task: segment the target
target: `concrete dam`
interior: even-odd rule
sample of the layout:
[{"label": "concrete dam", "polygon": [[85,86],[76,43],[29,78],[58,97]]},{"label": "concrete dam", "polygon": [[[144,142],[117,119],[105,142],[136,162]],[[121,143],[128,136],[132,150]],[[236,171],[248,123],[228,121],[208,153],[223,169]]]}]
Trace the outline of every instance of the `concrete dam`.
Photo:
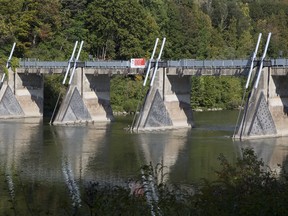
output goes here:
[{"label": "concrete dam", "polygon": [[[159,63],[155,80],[148,93],[133,126],[135,130],[148,130],[193,127],[193,114],[190,104],[191,76],[248,76],[251,60],[218,60],[210,61],[180,60],[178,61],[163,61]],[[75,75],[55,116],[53,124],[68,124],[110,121],[113,120],[113,113],[110,103],[110,77],[115,74],[143,74],[146,69],[131,68],[128,61],[102,62],[78,62],[75,71]],[[264,60],[261,78],[257,89],[253,89],[244,109],[237,133],[235,137],[240,139],[277,136],[288,136],[287,120],[288,106],[288,87],[284,84],[288,79],[287,59]],[[0,118],[10,118],[43,117],[44,74],[64,74],[68,62],[21,61],[19,67],[13,71],[10,67],[7,81],[3,82],[0,92]],[[255,80],[260,61],[255,59],[253,71]],[[152,62],[152,69],[156,64]]]},{"label": "concrete dam", "polygon": [[286,84],[288,80],[288,59],[273,59],[265,60],[267,50],[271,34],[269,33],[264,52],[260,59],[255,59],[261,37],[260,33],[253,56],[247,60],[196,60],[186,59],[161,61],[160,57],[165,43],[164,37],[158,59],[153,58],[157,44],[157,40],[150,60],[146,62],[141,59],[132,59],[128,61],[92,61],[84,62],[78,61],[83,43],[82,41],[76,58],[74,59],[77,43],[75,45],[71,58],[68,62],[34,61],[22,60],[14,70],[10,67],[10,62],[15,45],[15,42],[7,62],[8,78],[3,73],[0,92],[0,118],[16,118],[43,117],[44,87],[44,74],[64,74],[63,84],[68,84],[68,88],[61,102],[57,102],[52,118],[54,124],[81,124],[113,121],[114,116],[110,101],[110,78],[114,75],[133,75],[140,74],[145,75],[144,86],[148,80],[150,85],[143,102],[134,118],[130,130],[134,131],[185,128],[193,127],[193,113],[190,103],[191,83],[190,76],[246,76],[247,80],[244,92],[245,105],[240,110],[235,132],[232,136],[236,139],[250,139],[262,137],[288,136],[288,88]]}]

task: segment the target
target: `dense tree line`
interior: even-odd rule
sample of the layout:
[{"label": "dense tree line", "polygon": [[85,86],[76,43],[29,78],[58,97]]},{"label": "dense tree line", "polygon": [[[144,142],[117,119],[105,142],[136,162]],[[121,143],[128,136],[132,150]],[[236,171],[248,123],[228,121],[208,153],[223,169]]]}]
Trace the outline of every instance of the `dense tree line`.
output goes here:
[{"label": "dense tree line", "polygon": [[[161,38],[165,36],[167,40],[162,59],[215,59],[248,58],[254,48],[259,33],[262,32],[264,36],[272,32],[271,42],[268,51],[268,57],[274,58],[279,56],[288,57],[288,23],[288,0],[282,0],[112,0],[108,1],[102,0],[13,0],[13,7],[10,0],[0,0],[0,58],[5,60],[9,54],[13,42],[17,42],[14,56],[18,58],[37,58],[43,60],[65,60],[69,59],[75,41],[85,40],[83,51],[80,58],[85,61],[89,58],[111,60],[109,59],[125,60],[135,57],[144,57],[149,58],[156,37]],[[259,53],[263,52],[265,37],[263,38]],[[196,101],[192,104],[204,105],[209,102]],[[215,79],[215,86],[226,81]],[[205,82],[206,78],[201,78],[201,83]],[[196,78],[193,82],[200,82]],[[232,80],[230,85],[234,85]]]},{"label": "dense tree line", "polygon": [[163,58],[169,59],[190,58],[201,59],[210,58],[246,58],[250,55],[258,36],[259,32],[266,34],[271,31],[273,35],[268,53],[269,57],[277,57],[281,50],[281,55],[286,56],[288,43],[286,39],[288,35],[287,25],[288,15],[288,0],[167,0],[113,0],[109,1],[99,0],[14,0],[12,8],[10,0],[0,0],[0,38],[1,56],[6,56],[13,42],[17,42],[15,57],[31,57],[46,60],[60,59],[64,60],[68,59],[75,40],[85,40],[84,53],[80,58],[84,59],[91,55],[95,58],[104,59],[128,59],[132,57],[148,57],[156,37],[167,37],[167,44]]}]

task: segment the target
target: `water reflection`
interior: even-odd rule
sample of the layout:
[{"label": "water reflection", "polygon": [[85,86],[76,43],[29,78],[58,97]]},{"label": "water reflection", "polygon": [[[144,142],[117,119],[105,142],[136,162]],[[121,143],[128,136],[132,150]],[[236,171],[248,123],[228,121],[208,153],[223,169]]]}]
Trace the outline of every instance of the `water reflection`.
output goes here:
[{"label": "water reflection", "polygon": [[[21,185],[25,185],[23,181],[21,168],[25,167],[25,156],[30,156],[30,144],[33,139],[37,140],[41,142],[42,140],[42,130],[38,130],[41,123],[38,119],[19,119],[15,120],[2,120],[0,124],[0,180],[1,178],[0,185],[1,189],[0,198],[0,215],[9,215],[13,213],[15,215],[27,214],[27,208],[23,208],[23,204],[30,205],[27,201],[27,197],[28,195]],[[33,184],[33,180],[34,175],[29,176],[29,181]],[[32,171],[35,167],[32,166],[28,168]],[[20,203],[19,200],[23,200]],[[24,164],[21,163],[24,161]]]},{"label": "water reflection", "polygon": [[288,137],[280,137],[278,138],[261,139],[253,140],[248,140],[241,143],[242,147],[245,148],[249,147],[250,148],[254,149],[255,152],[258,157],[263,159],[264,163],[271,169],[275,171],[276,171],[279,175],[283,168],[286,171],[288,171]]},{"label": "water reflection", "polygon": [[[179,130],[164,131],[155,133],[143,133],[139,134],[137,144],[138,142],[138,151],[142,151],[144,156],[144,164],[152,163],[153,167],[156,167],[159,163],[164,169],[164,174],[168,174],[171,173],[171,170],[176,163],[179,155],[182,150],[187,142],[187,138],[192,131],[189,129],[181,129]],[[169,179],[169,175],[165,175],[164,181],[167,181]]]},{"label": "water reflection", "polygon": [[109,126],[105,124],[105,125],[94,127],[90,125],[86,127],[80,126],[70,126],[66,127],[60,126],[50,128],[53,132],[54,140],[55,144],[60,146],[62,155],[61,159],[63,165],[63,160],[67,160],[65,164],[68,163],[69,167],[73,167],[73,172],[77,179],[81,179],[85,176],[89,175],[86,168],[88,166],[90,159],[97,155],[105,143],[104,141],[106,133],[106,130],[108,130]]},{"label": "water reflection", "polygon": [[111,124],[79,126],[51,126],[40,121],[22,120],[9,120],[0,122],[0,187],[5,189],[0,195],[0,215],[41,215],[41,211],[51,215],[64,215],[68,212],[75,214],[75,212],[85,212],[85,200],[83,196],[83,187],[90,182],[109,183],[115,185],[127,186],[127,179],[140,175],[140,166],[151,163],[155,165],[163,161],[166,182],[167,181],[180,184],[190,184],[198,181],[202,178],[211,179],[215,178],[215,172],[219,167],[218,155],[222,152],[232,163],[239,156],[241,147],[252,146],[256,149],[257,154],[273,167],[273,164],[281,163],[286,160],[288,149],[286,145],[287,141],[285,138],[252,142],[241,143],[233,142],[230,137],[233,133],[235,119],[238,113],[216,112],[195,114],[196,128],[153,132],[136,134],[127,132],[123,129],[131,123],[131,119],[124,117]]}]

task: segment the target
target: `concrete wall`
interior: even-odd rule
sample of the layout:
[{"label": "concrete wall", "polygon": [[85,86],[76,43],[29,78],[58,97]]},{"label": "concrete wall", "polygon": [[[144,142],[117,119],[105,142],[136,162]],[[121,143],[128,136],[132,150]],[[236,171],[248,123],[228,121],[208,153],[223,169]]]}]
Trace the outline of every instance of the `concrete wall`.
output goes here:
[{"label": "concrete wall", "polygon": [[7,83],[4,83],[1,88],[0,93],[0,118],[14,118],[25,117],[24,114],[23,110],[15,96],[10,86],[7,85]]},{"label": "concrete wall", "polygon": [[93,121],[110,121],[114,119],[110,100],[110,77],[107,75],[98,75],[98,76],[87,74],[84,76],[83,87],[83,99],[91,116]]}]

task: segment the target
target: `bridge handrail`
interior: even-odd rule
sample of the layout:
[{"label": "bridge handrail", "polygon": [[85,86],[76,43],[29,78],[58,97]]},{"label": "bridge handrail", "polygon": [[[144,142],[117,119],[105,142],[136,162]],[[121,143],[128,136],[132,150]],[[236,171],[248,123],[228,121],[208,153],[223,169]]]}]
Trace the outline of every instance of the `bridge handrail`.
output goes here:
[{"label": "bridge handrail", "polygon": [[63,61],[20,61],[19,64],[20,67],[31,67],[29,68],[33,67],[37,68],[39,67],[50,68],[67,67],[68,63]]},{"label": "bridge handrail", "polygon": [[104,67],[110,68],[114,68],[112,67],[119,68],[129,68],[131,66],[130,61],[118,61],[114,60],[116,61],[85,61],[85,67],[95,67],[106,68]]},{"label": "bridge handrail", "polygon": [[[179,60],[172,60],[162,61],[162,66],[167,67],[195,68],[240,68],[249,67],[250,63],[248,62],[251,60],[244,59],[222,60],[204,60],[184,59]],[[101,61],[91,61],[79,62],[76,64],[81,64],[81,66],[95,68],[130,68],[131,66],[130,61],[121,60],[105,61],[99,60]],[[69,62],[61,61],[41,61],[33,60],[35,61],[27,60],[20,60],[19,65],[20,67],[29,68],[66,68]],[[282,67],[288,67],[288,59],[282,58],[277,59],[272,59],[266,60],[270,66],[275,67],[279,66]]]},{"label": "bridge handrail", "polygon": [[175,67],[194,68],[205,68],[210,67],[214,68],[225,67],[246,67],[248,64],[248,60],[244,59],[237,60],[239,59],[231,60],[202,60],[184,59],[180,59],[182,60],[174,61],[176,60],[168,61],[167,62],[167,67]]},{"label": "bridge handrail", "polygon": [[280,58],[282,59],[271,59],[271,65],[274,66],[288,66],[288,59]]},{"label": "bridge handrail", "polygon": [[[86,61],[81,63],[81,62],[78,63],[85,66],[83,67],[87,67],[106,68],[129,68],[130,66],[130,61],[118,61],[114,60],[116,61]],[[20,60],[19,65],[21,67],[26,67],[30,68],[35,67],[35,68],[39,67],[50,68],[63,68],[67,67],[68,63],[69,62],[61,61],[32,61]]]}]

